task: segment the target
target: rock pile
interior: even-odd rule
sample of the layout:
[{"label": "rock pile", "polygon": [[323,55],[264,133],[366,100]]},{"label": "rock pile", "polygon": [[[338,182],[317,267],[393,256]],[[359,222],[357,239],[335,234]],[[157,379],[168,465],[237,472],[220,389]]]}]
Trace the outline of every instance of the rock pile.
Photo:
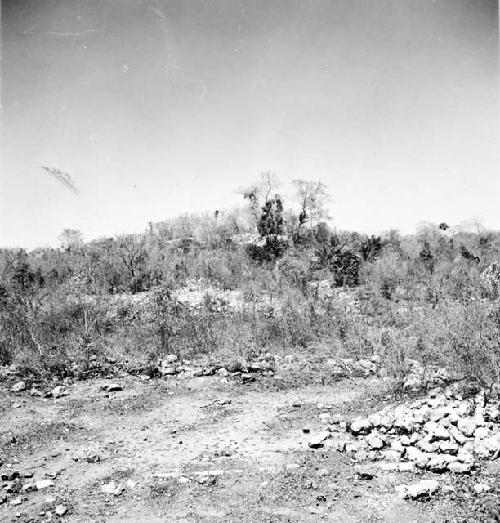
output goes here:
[{"label": "rock pile", "polygon": [[179,360],[175,354],[171,354],[162,359],[158,360],[158,364],[155,370],[155,375],[164,376],[172,376],[181,375],[185,378],[217,375],[224,378],[241,378],[243,382],[254,381],[257,375],[268,376],[272,376],[275,374],[276,364],[275,357],[270,354],[266,354],[250,362],[244,364],[227,366],[217,365],[208,365],[202,366],[188,360]]},{"label": "rock pile", "polygon": [[[325,442],[331,443],[338,451],[351,453],[357,461],[378,461],[382,469],[398,471],[427,470],[437,473],[448,471],[459,474],[469,473],[477,466],[480,459],[497,459],[500,455],[500,404],[498,400],[486,403],[484,392],[470,399],[464,399],[449,389],[445,392],[435,391],[425,398],[412,403],[395,406],[389,406],[365,418],[357,418],[348,422],[337,420],[328,426],[330,433],[334,431],[344,431],[350,434],[348,438],[330,439],[327,433],[322,433]],[[317,448],[318,442],[316,437],[311,448]]]}]

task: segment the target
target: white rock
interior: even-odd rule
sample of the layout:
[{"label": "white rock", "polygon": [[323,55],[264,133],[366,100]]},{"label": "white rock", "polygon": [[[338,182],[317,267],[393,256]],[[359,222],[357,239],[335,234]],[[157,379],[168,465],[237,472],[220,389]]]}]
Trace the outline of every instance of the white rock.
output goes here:
[{"label": "white rock", "polygon": [[479,426],[475,429],[474,434],[474,438],[479,440],[482,439],[486,438],[490,435],[490,431],[485,427],[483,426]]},{"label": "white rock", "polygon": [[409,415],[404,416],[396,418],[395,422],[394,422],[393,426],[401,432],[410,433],[414,431],[416,423],[415,419]]},{"label": "white rock", "polygon": [[404,453],[406,449],[398,439],[394,439],[391,443],[391,449],[394,450],[399,453],[402,454]]},{"label": "white rock", "polygon": [[450,434],[447,429],[440,425],[434,422],[430,421],[424,425],[424,429],[429,435],[430,441],[431,443],[435,441],[444,440],[450,440]]},{"label": "white rock", "polygon": [[463,463],[474,464],[474,458],[473,454],[464,449],[460,449],[458,452],[457,457],[458,461],[462,462]]},{"label": "white rock", "polygon": [[495,406],[489,406],[486,411],[486,415],[489,420],[495,422],[499,422],[500,420],[500,410]]},{"label": "white rock", "polygon": [[456,409],[459,416],[470,416],[473,412],[473,407],[471,403],[467,401],[462,401],[464,402],[460,402]]},{"label": "white rock", "polygon": [[482,458],[488,458],[491,452],[484,442],[484,440],[479,440],[474,443],[474,453],[478,456]]},{"label": "white rock", "polygon": [[101,486],[101,490],[102,492],[107,494],[111,494],[115,496],[119,496],[125,489],[125,488],[121,483],[117,484],[113,481],[110,482]]},{"label": "white rock", "polygon": [[51,480],[40,480],[35,483],[37,490],[41,490],[54,486],[54,482]]},{"label": "white rock", "polygon": [[345,452],[348,453],[356,452],[362,449],[363,447],[363,443],[361,442],[347,442],[345,445]]},{"label": "white rock", "polygon": [[492,453],[494,453],[500,450],[500,434],[497,433],[497,434],[487,437],[483,440],[483,443],[488,450]]},{"label": "white rock", "polygon": [[474,491],[478,494],[485,493],[483,492],[487,492],[491,489],[490,485],[483,483],[476,483],[473,487]]},{"label": "white rock", "polygon": [[424,438],[426,439],[419,440],[416,445],[418,448],[424,452],[429,453],[433,453],[437,451],[438,447],[439,446],[435,443],[431,443],[428,438]]},{"label": "white rock", "polygon": [[309,442],[308,445],[310,448],[315,449],[320,448],[324,446],[324,441],[331,437],[331,434],[327,431],[323,431],[314,436]]},{"label": "white rock", "polygon": [[422,457],[423,453],[422,451],[417,448],[413,447],[408,447],[406,450],[406,456],[408,460],[412,461],[416,461]]},{"label": "white rock", "polygon": [[67,395],[67,393],[64,386],[56,386],[53,390],[52,388],[51,394],[54,398],[58,398]]},{"label": "white rock", "polygon": [[476,428],[476,425],[474,421],[470,418],[460,418],[458,422],[458,428],[462,433],[463,434],[468,437],[472,437]]},{"label": "white rock", "polygon": [[378,435],[374,433],[366,437],[366,441],[369,447],[373,449],[378,450],[383,448],[385,444],[384,440]]},{"label": "white rock", "polygon": [[369,433],[372,427],[372,424],[369,419],[365,418],[357,418],[351,421],[350,427],[350,431],[355,435],[360,434],[364,434]]},{"label": "white rock", "polygon": [[439,444],[439,448],[442,453],[445,453],[455,455],[457,454],[459,449],[459,445],[453,442],[449,441],[443,441]]},{"label": "white rock", "polygon": [[177,372],[176,368],[172,366],[161,366],[158,368],[158,372],[163,376],[175,375]]},{"label": "white rock", "polygon": [[448,470],[453,473],[461,474],[468,473],[472,470],[472,464],[470,463],[457,462],[453,462],[448,465]]},{"label": "white rock", "polygon": [[399,465],[398,463],[390,462],[379,462],[379,466],[383,471],[390,472],[394,472],[399,470]]},{"label": "white rock", "polygon": [[381,452],[381,458],[385,460],[391,462],[396,462],[400,460],[401,458],[401,453],[395,450],[386,450]]},{"label": "white rock", "polygon": [[411,485],[406,485],[406,484],[395,487],[398,496],[404,499],[416,499],[424,497],[428,497],[432,495],[438,491],[440,486],[438,481],[434,480],[423,480],[419,482]]},{"label": "white rock", "polygon": [[465,436],[463,434],[458,428],[454,427],[450,427],[448,430],[451,435],[456,442],[460,445],[464,445],[467,440]]},{"label": "white rock", "polygon": [[11,391],[14,392],[20,392],[26,390],[26,383],[23,381],[19,381],[12,386]]},{"label": "white rock", "polygon": [[415,463],[411,462],[402,462],[398,464],[398,468],[399,472],[413,472],[415,469]]},{"label": "white rock", "polygon": [[411,445],[411,441],[409,437],[406,435],[402,435],[399,439],[400,444],[403,446],[409,446]]},{"label": "white rock", "polygon": [[446,455],[436,454],[428,461],[427,466],[428,469],[434,472],[439,472],[437,473],[443,472],[447,469],[449,462]]}]

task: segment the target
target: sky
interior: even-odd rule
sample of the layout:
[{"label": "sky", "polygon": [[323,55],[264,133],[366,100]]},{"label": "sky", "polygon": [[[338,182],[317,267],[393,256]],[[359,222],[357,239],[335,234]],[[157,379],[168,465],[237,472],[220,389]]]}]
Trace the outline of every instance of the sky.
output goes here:
[{"label": "sky", "polygon": [[[199,212],[231,207],[243,201],[235,190],[256,180],[263,171],[274,171],[285,185],[296,178],[325,182],[332,197],[330,212],[333,224],[341,229],[376,232],[394,228],[410,233],[422,221],[457,223],[478,216],[488,228],[500,229],[498,1],[488,0],[3,0],[1,33],[2,145],[0,200],[0,246],[36,247],[56,244],[62,228],[81,229],[86,239],[144,230],[148,223],[187,212]],[[40,166],[48,166],[69,174],[80,193],[72,191]]]}]

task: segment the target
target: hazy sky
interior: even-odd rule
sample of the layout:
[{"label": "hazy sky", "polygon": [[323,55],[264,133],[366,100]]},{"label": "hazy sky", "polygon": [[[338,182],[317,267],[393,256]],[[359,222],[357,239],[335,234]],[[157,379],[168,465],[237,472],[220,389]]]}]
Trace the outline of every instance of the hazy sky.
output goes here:
[{"label": "hazy sky", "polygon": [[[371,231],[395,228],[410,232],[420,220],[443,221],[454,224],[474,216],[484,217],[485,225],[500,229],[500,194],[498,122],[498,1],[487,0],[3,0],[2,7],[2,117],[3,148],[0,245],[31,247],[54,243],[63,227],[82,229],[87,239],[108,234],[143,230],[149,220],[155,221],[184,212],[230,207],[240,200],[234,190],[258,177],[261,171],[274,170],[284,182],[298,177],[326,182],[333,197],[331,214],[338,228]],[[52,166],[70,174],[82,193],[78,197],[39,166]]]}]

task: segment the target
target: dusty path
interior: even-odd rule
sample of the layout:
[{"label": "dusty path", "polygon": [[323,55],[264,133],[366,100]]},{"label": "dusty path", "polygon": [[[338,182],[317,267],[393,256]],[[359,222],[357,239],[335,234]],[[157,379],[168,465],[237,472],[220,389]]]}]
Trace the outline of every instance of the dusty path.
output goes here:
[{"label": "dusty path", "polygon": [[[135,378],[126,377],[116,381],[123,386],[123,391],[106,393],[99,389],[105,380],[80,383],[69,389],[70,395],[57,399],[32,398],[4,392],[1,433],[3,461],[22,473],[31,471],[35,477],[23,479],[23,484],[48,478],[55,484],[39,492],[19,493],[24,502],[13,507],[9,500],[0,506],[0,521],[45,521],[56,518],[54,510],[59,503],[67,507],[64,521],[152,521],[431,521],[436,520],[424,505],[400,501],[394,495],[393,486],[405,479],[390,474],[378,475],[370,482],[355,480],[355,473],[359,466],[350,462],[345,456],[332,451],[312,451],[307,444],[310,436],[302,429],[321,430],[318,414],[326,409],[335,412],[364,408],[380,385],[373,381],[347,381],[327,386],[312,385],[290,390],[273,390],[261,383],[242,385],[217,377],[145,382]],[[102,492],[103,485],[109,486],[109,492]]]}]

